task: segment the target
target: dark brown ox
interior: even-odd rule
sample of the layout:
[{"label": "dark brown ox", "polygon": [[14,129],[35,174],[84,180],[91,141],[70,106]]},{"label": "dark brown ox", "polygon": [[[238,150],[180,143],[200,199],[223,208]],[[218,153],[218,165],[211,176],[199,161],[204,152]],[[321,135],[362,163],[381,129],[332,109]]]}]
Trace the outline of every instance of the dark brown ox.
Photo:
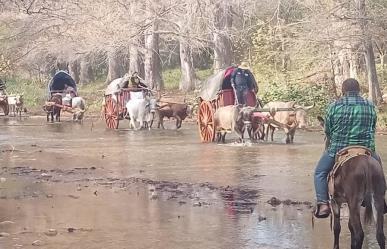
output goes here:
[{"label": "dark brown ox", "polygon": [[[47,115],[47,122],[49,122],[49,118],[51,115],[51,122],[54,122],[54,115],[57,122],[60,122],[60,119],[61,107],[58,107],[61,106],[62,104],[62,95],[60,94],[53,94],[51,98],[48,102],[50,102],[50,104],[46,104],[43,109],[46,111]],[[56,105],[60,105],[58,106]]]},{"label": "dark brown ox", "polygon": [[[306,128],[307,111],[314,107],[314,105],[310,106],[306,106],[306,107],[298,105],[294,101],[288,102],[281,102],[278,101],[274,102],[270,102],[263,107],[265,110],[266,108],[271,110],[270,113],[274,120],[279,122],[285,125],[284,129],[286,136],[286,143],[293,143],[294,139],[295,132],[297,128],[302,128],[300,129]],[[269,130],[271,131],[271,141],[273,141],[274,133],[275,129],[279,127],[272,124],[266,125],[265,134],[266,132],[265,140],[268,140]],[[296,109],[293,111],[275,111],[280,108],[291,108]]]},{"label": "dark brown ox", "polygon": [[163,123],[164,116],[165,117],[169,118],[168,119],[172,118],[172,117],[176,119],[176,129],[177,129],[181,128],[182,122],[186,117],[190,115],[190,109],[188,105],[186,104],[173,103],[169,103],[159,107],[156,111],[156,113],[158,117],[158,123],[157,128],[160,128],[165,129]]},{"label": "dark brown ox", "polygon": [[264,133],[264,128],[263,123],[262,116],[256,116],[254,115],[255,109],[255,107],[244,107],[240,110],[239,115],[238,122],[237,122],[239,130],[241,131],[242,135],[242,139],[244,138],[244,134],[246,130],[247,130],[250,140],[255,141],[261,139],[263,139]]},{"label": "dark brown ox", "polygon": [[2,109],[4,113],[5,117],[6,116],[9,114],[9,110],[8,99],[6,95],[1,95],[0,93],[0,109]]}]

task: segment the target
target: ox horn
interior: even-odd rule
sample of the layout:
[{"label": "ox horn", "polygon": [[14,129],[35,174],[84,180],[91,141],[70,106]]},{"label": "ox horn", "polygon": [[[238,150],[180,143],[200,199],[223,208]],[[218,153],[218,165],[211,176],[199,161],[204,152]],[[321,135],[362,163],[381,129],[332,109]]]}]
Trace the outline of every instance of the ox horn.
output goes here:
[{"label": "ox horn", "polygon": [[307,111],[313,108],[314,106],[315,108],[315,103],[312,104],[314,105],[304,106],[298,105],[294,105],[294,108],[297,109],[302,109],[306,111]]}]

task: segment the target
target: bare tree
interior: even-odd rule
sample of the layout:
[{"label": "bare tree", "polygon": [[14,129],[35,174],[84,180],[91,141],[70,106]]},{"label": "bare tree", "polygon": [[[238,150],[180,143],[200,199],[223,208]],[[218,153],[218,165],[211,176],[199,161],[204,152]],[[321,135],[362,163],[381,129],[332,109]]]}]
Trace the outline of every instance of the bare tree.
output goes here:
[{"label": "bare tree", "polygon": [[213,14],[214,22],[213,40],[214,48],[214,70],[217,71],[230,65],[233,60],[232,47],[231,40],[229,35],[232,24],[232,19],[231,8],[232,8],[228,1],[220,1],[215,4],[214,15]]},{"label": "bare tree", "polygon": [[109,83],[113,80],[122,76],[123,71],[125,71],[123,67],[123,64],[122,55],[121,55],[119,50],[115,48],[112,48],[107,51],[108,65],[108,70],[107,79],[106,77],[105,83]]}]

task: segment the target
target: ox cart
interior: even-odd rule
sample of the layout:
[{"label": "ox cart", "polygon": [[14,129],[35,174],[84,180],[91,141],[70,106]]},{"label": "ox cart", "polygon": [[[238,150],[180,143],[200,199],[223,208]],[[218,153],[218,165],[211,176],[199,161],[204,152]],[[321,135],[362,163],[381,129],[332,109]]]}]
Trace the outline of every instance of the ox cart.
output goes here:
[{"label": "ox cart", "polygon": [[[52,111],[54,107],[58,108],[62,111],[68,112],[73,114],[77,114],[85,112],[84,100],[80,97],[78,95],[76,83],[72,77],[68,73],[64,71],[58,71],[49,82],[47,89],[48,92],[47,101],[45,102],[44,109],[47,113]],[[75,105],[71,102],[75,97],[79,98],[80,104]],[[55,96],[59,97],[60,101],[54,101]]]},{"label": "ox cart", "polygon": [[6,86],[5,87],[5,82],[3,82],[0,78],[0,109],[2,109],[4,113],[4,114],[6,117],[9,113],[8,97],[7,94],[5,90]]},{"label": "ox cart", "polygon": [[[120,121],[126,119],[130,119],[130,114],[127,109],[127,104],[130,100],[135,99],[144,99],[145,97],[149,97],[149,99],[154,99],[160,106],[156,104],[155,109],[159,109],[168,104],[185,104],[185,98],[180,101],[177,97],[169,98],[161,95],[160,91],[154,91],[148,88],[143,85],[143,87],[130,87],[131,84],[132,86],[131,77],[127,74],[121,78],[116,79],[111,82],[105,90],[102,108],[102,114],[105,120],[107,128],[114,129],[118,129]],[[155,96],[153,95],[157,95],[157,100]]]},{"label": "ox cart", "polygon": [[[199,98],[199,103],[197,115],[197,120],[201,142],[211,142],[215,141],[216,130],[214,116],[216,110],[222,107],[236,104],[235,92],[231,85],[231,74],[234,69],[232,66],[216,73],[209,78],[207,80],[203,85]],[[261,123],[271,123],[279,127],[285,128],[286,124],[279,123],[269,116],[265,114],[280,111],[294,111],[294,108],[278,108],[274,110],[270,109],[263,109],[253,90],[250,90],[247,95],[247,101],[246,105],[254,108],[253,116],[260,120]]]},{"label": "ox cart", "polygon": [[146,95],[152,95],[152,91],[146,88],[137,88],[129,87],[130,83],[130,76],[127,74],[121,78],[116,79],[111,82],[106,89],[104,94],[103,105],[102,110],[105,121],[107,128],[114,129],[118,129],[120,121],[127,117],[127,112],[126,105],[130,99],[137,98],[135,99],[142,98]]}]

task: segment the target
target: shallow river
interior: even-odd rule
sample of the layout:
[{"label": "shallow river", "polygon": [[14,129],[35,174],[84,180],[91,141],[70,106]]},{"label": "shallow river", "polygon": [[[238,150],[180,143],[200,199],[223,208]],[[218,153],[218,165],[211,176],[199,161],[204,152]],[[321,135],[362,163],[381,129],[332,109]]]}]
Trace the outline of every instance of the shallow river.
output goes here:
[{"label": "shallow river", "polygon": [[[328,220],[317,220],[312,228],[311,205],[314,201],[313,182],[312,176],[315,165],[323,149],[323,134],[319,132],[297,132],[294,145],[286,145],[281,142],[283,134],[279,132],[275,138],[276,142],[238,145],[229,136],[229,144],[200,144],[196,126],[192,124],[184,124],[182,129],[132,131],[125,129],[125,122],[118,131],[105,130],[103,122],[87,120],[83,125],[67,122],[48,124],[41,118],[12,119],[0,118],[0,248],[50,248],[54,249],[75,248],[84,249],[121,248],[317,248],[331,248],[332,238]],[[377,136],[377,148],[383,160],[387,161],[387,136]],[[365,228],[366,237],[364,248],[376,248],[373,226]],[[346,225],[347,219],[345,209],[341,241],[343,248],[349,248],[349,233]],[[284,202],[278,205],[267,202],[273,197]]]}]

